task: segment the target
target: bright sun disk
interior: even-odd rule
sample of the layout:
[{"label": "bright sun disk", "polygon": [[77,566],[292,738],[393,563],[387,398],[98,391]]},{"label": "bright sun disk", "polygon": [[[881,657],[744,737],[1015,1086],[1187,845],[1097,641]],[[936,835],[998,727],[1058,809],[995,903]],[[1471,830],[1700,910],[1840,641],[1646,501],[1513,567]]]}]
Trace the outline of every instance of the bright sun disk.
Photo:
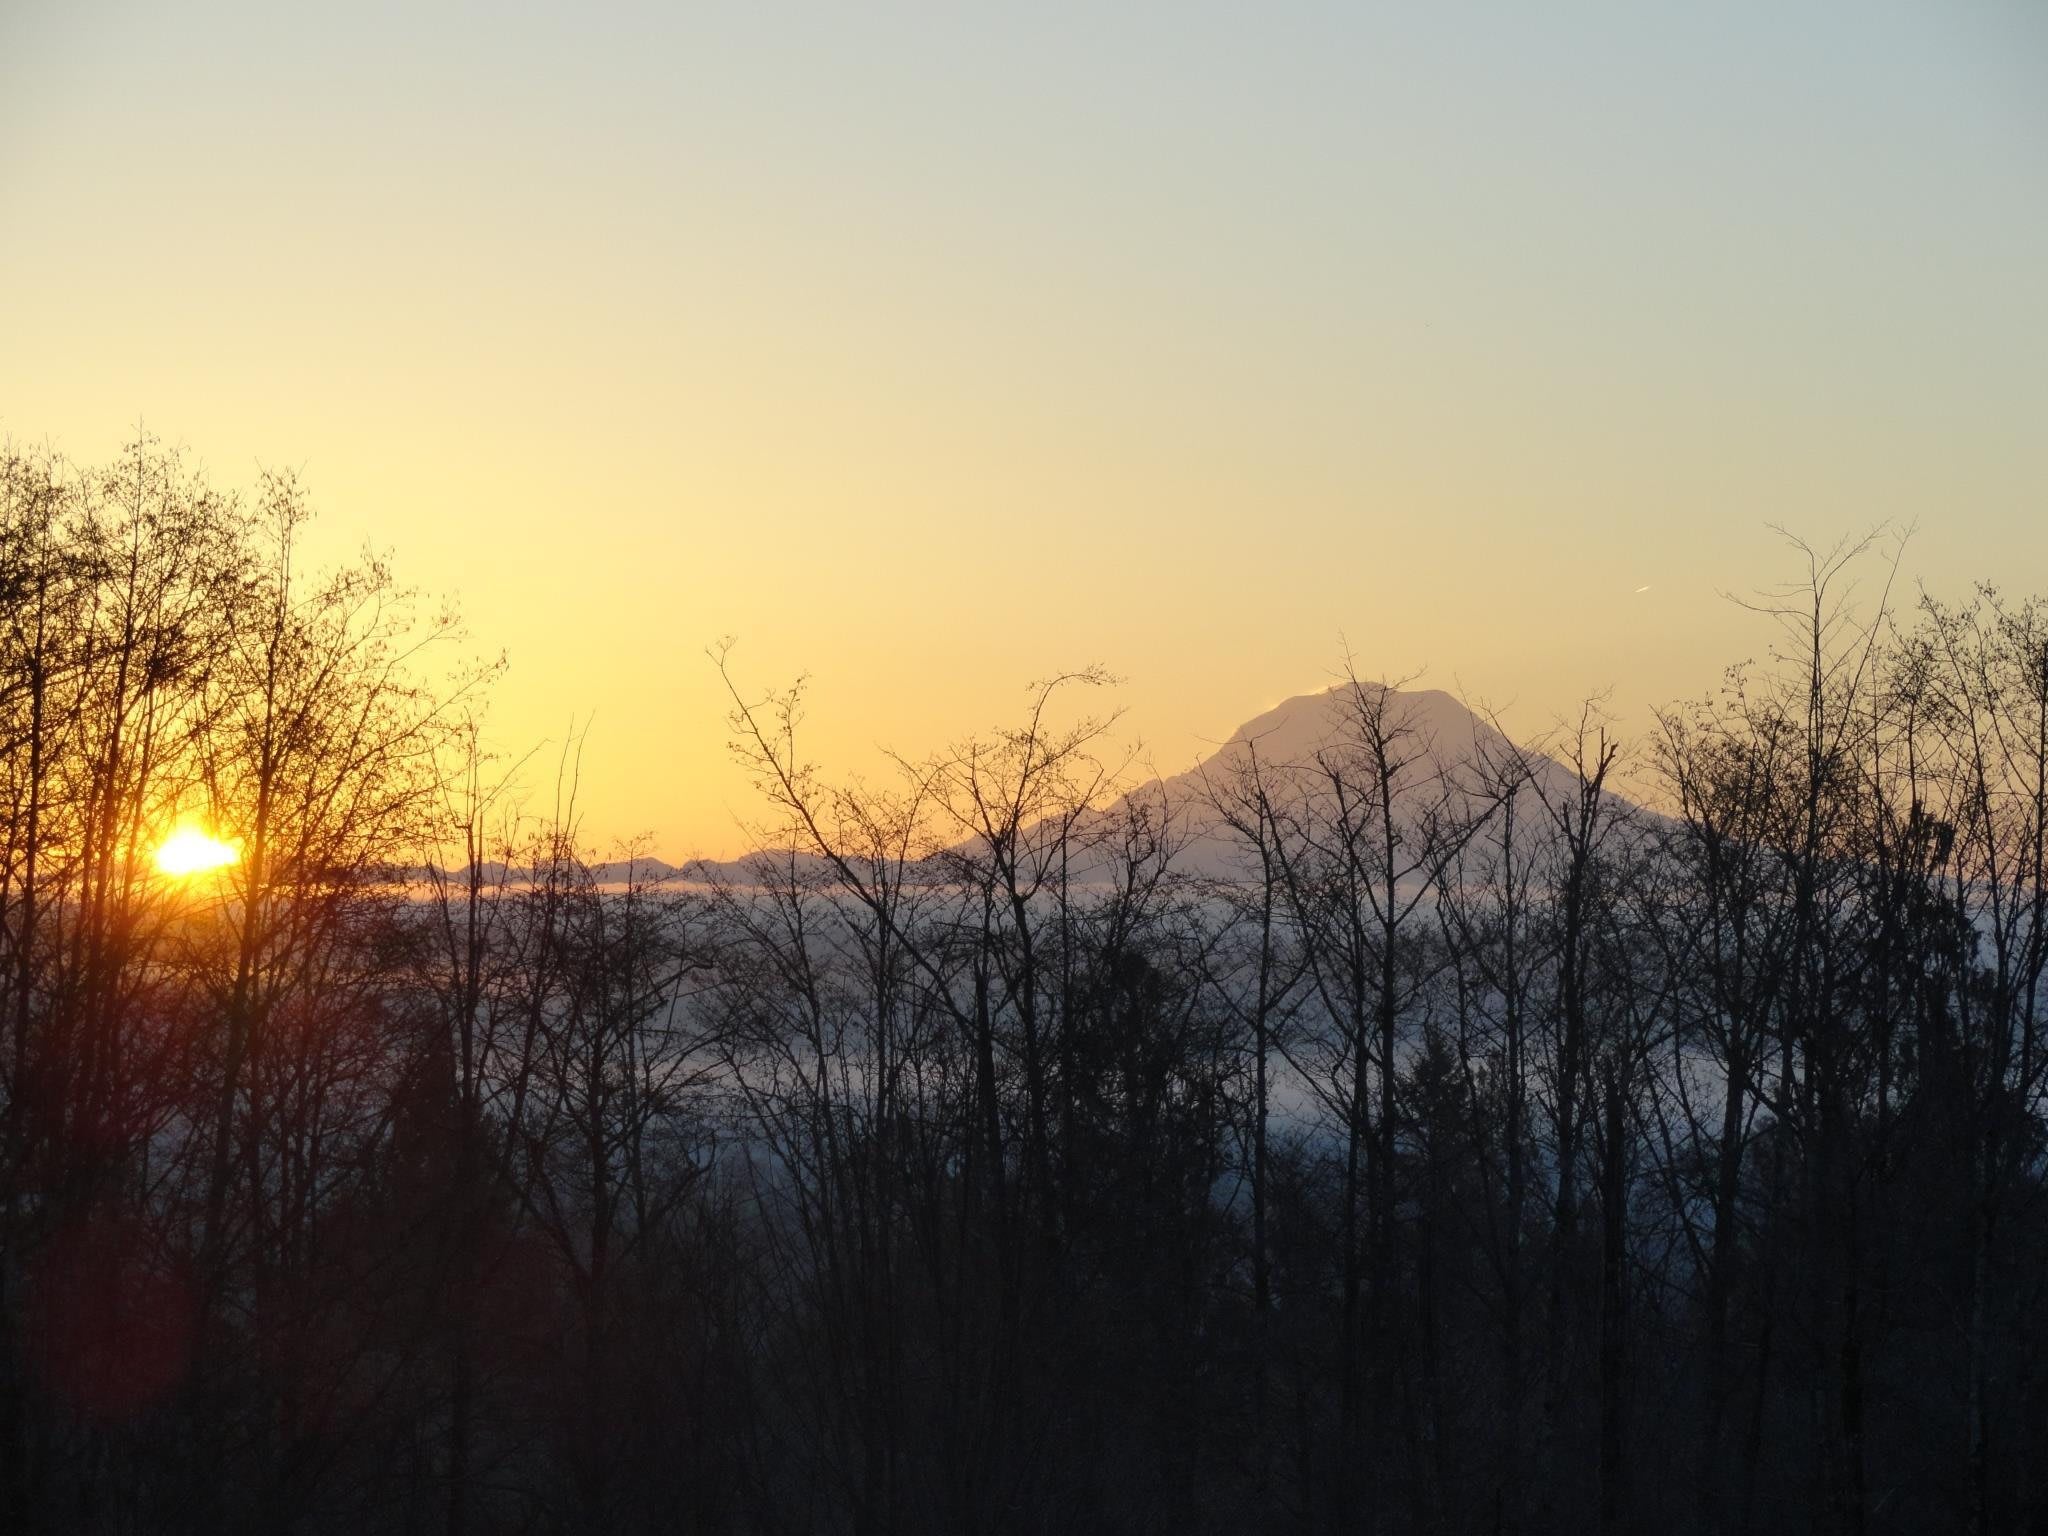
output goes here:
[{"label": "bright sun disk", "polygon": [[239,857],[239,847],[215,838],[198,828],[188,827],[176,831],[156,851],[155,858],[158,869],[170,876],[182,876],[214,870],[236,862]]}]

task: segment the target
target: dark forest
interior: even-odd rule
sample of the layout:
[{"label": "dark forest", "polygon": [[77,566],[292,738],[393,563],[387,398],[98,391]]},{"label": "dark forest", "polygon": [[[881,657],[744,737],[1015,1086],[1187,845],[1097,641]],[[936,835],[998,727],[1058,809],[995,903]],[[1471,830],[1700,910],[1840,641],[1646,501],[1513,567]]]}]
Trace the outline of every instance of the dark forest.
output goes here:
[{"label": "dark forest", "polygon": [[[1014,724],[902,763],[886,785],[838,778],[803,755],[801,690],[761,691],[730,647],[676,658],[731,679],[729,735],[765,806],[747,859],[672,870],[645,850],[582,846],[572,751],[494,757],[482,722],[496,666],[376,558],[317,572],[295,557],[306,498],[287,475],[231,495],[146,439],[104,468],[14,449],[0,464],[0,1496],[19,1532],[1387,1533],[2048,1531],[2043,975],[2048,947],[2048,607],[1990,588],[1946,598],[1898,589],[1891,534],[1788,549],[1788,581],[1749,601],[1760,652],[1626,740],[1597,703],[1524,746],[1477,718],[1468,750],[1428,726],[1409,687],[1347,668],[1311,750],[1268,753],[1253,739],[1164,784],[1124,756],[1105,673],[1082,670],[1033,687]],[[234,840],[231,866],[174,878],[152,855],[186,821]]]}]

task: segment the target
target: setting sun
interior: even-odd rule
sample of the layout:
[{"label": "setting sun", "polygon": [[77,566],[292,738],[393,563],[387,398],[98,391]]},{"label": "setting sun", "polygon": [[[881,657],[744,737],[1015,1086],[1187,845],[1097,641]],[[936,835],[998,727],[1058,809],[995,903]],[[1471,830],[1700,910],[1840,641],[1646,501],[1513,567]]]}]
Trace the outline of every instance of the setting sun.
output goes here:
[{"label": "setting sun", "polygon": [[236,862],[240,858],[239,846],[215,838],[198,828],[181,828],[158,848],[155,857],[159,870],[170,876],[185,876],[218,869]]}]

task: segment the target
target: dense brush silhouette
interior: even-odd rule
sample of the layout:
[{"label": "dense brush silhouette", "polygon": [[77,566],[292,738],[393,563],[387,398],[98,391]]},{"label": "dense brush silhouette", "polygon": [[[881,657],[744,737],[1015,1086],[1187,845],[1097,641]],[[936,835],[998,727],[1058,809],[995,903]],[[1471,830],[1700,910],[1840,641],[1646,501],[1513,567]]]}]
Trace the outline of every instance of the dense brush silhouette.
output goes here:
[{"label": "dense brush silhouette", "polygon": [[[836,786],[801,755],[801,698],[733,692],[732,733],[770,808],[753,857],[676,871],[636,849],[598,863],[566,815],[530,818],[474,723],[489,676],[374,563],[313,577],[292,558],[303,498],[284,478],[239,501],[145,440],[101,472],[15,451],[0,469],[0,1504],[19,1531],[1883,1531],[2048,1529],[2042,979],[2048,944],[2048,610],[1997,595],[1856,614],[1836,597],[1868,541],[1811,553],[1796,585],[1758,604],[1784,626],[1778,654],[1624,744],[1592,708],[1526,747],[1447,695],[1356,678],[1277,708],[1185,775],[1139,783],[1080,705],[1107,681],[1086,671],[1035,688],[1020,725],[905,764],[890,787]],[[235,841],[237,862],[185,880],[155,870],[154,840],[184,821]]]}]

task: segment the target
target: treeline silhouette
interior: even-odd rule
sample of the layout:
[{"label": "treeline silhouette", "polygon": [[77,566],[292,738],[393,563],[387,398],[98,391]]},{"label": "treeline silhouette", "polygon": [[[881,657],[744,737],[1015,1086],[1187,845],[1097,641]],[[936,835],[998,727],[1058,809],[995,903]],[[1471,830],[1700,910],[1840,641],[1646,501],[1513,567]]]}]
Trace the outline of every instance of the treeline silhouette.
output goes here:
[{"label": "treeline silhouette", "polygon": [[[0,455],[0,1506],[20,1532],[2048,1531],[2042,985],[2048,939],[2048,610],[1983,590],[1961,605],[1844,601],[1853,573],[1886,569],[1867,541],[1805,554],[1800,582],[1758,605],[1778,625],[1772,653],[1625,748],[1591,707],[1536,751],[1487,733],[1452,760],[1398,689],[1347,677],[1319,748],[1275,761],[1247,742],[1213,760],[1200,795],[1146,791],[1079,707],[1099,673],[1040,685],[1020,725],[911,762],[885,787],[827,781],[800,753],[801,695],[733,693],[732,739],[771,807],[751,859],[683,877],[578,851],[572,777],[490,760],[479,721],[493,671],[374,559],[315,575],[295,555],[304,497],[288,475],[230,497],[145,438],[103,470],[20,449]],[[151,851],[185,821],[238,841],[238,863],[173,879]]]}]

